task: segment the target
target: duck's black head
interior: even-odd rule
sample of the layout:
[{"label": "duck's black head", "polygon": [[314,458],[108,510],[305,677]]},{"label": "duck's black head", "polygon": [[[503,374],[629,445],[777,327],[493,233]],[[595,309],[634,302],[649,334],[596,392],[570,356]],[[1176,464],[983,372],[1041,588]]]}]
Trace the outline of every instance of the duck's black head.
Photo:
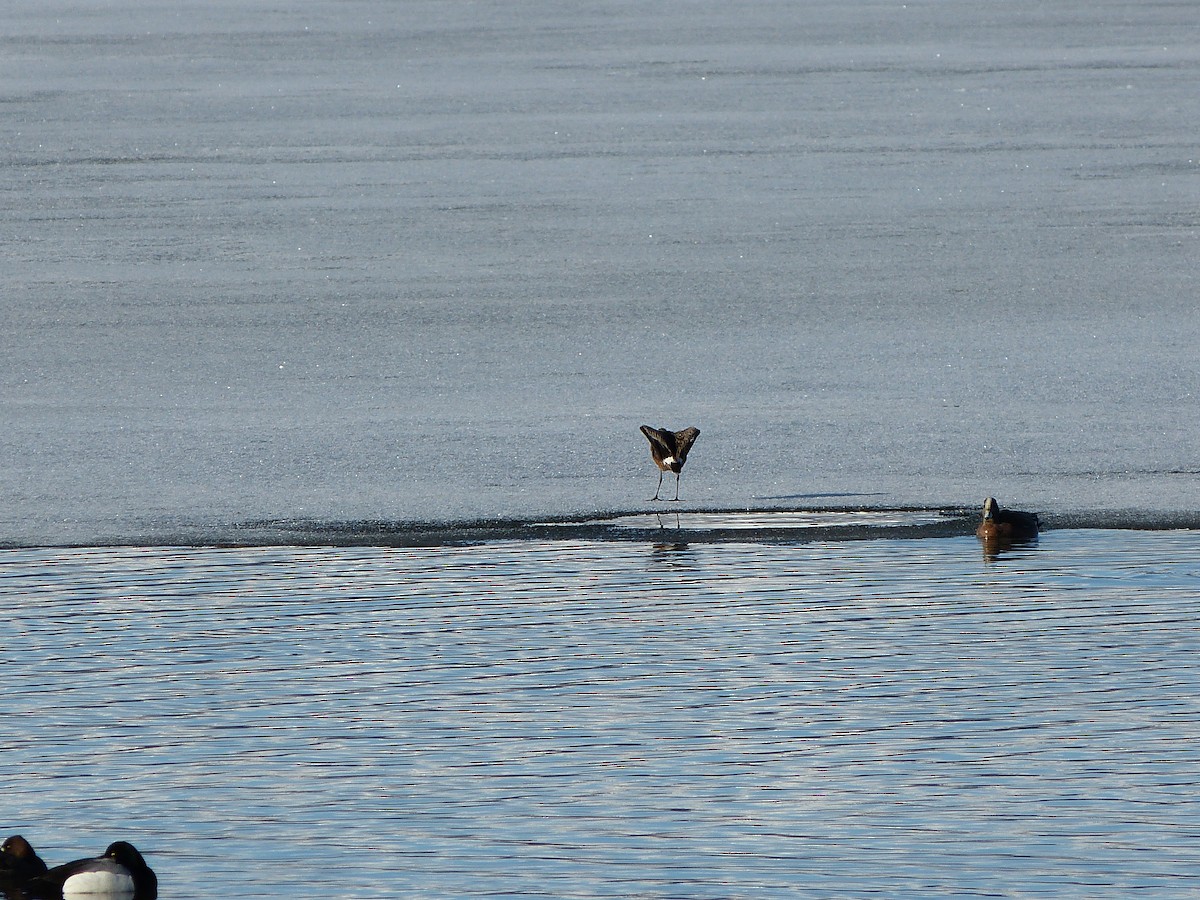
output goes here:
[{"label": "duck's black head", "polygon": [[135,888],[134,900],[157,900],[157,876],[145,861],[141,853],[131,844],[125,841],[117,841],[107,847],[103,856],[112,860],[129,871],[134,880]]},{"label": "duck's black head", "polygon": [[47,867],[34,850],[32,845],[20,834],[8,837],[0,846],[0,873],[28,877],[41,874],[47,871]]},{"label": "duck's black head", "polygon": [[118,841],[109,845],[103,855],[132,870],[136,868],[146,868],[146,862],[138,850],[130,843],[123,841]]}]

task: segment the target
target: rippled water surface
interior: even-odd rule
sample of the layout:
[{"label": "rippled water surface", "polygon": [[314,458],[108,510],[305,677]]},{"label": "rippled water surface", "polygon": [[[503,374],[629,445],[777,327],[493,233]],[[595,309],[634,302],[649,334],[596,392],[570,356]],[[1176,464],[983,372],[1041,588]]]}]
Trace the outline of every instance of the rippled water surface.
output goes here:
[{"label": "rippled water surface", "polygon": [[127,837],[146,852],[168,898],[260,898],[530,896],[562,897],[997,896],[1182,896],[1200,893],[1200,683],[1196,626],[1200,539],[1196,532],[1062,531],[1046,533],[1038,546],[985,561],[974,538],[761,545],[751,543],[517,542],[433,549],[157,549],[15,550],[0,553],[0,591],[7,611],[0,770],[5,829],[27,836],[53,865]]}]

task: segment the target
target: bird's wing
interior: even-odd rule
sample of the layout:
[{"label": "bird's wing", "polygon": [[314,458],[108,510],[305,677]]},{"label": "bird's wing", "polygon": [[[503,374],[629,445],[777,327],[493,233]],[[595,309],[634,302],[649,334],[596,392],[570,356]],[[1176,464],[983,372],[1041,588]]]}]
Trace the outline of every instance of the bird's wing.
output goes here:
[{"label": "bird's wing", "polygon": [[674,433],[674,437],[676,446],[676,455],[681,461],[686,459],[687,455],[699,434],[699,429],[692,427]]},{"label": "bird's wing", "polygon": [[652,445],[659,448],[664,456],[673,455],[673,436],[670,432],[652,427],[647,425],[643,425],[639,428]]}]

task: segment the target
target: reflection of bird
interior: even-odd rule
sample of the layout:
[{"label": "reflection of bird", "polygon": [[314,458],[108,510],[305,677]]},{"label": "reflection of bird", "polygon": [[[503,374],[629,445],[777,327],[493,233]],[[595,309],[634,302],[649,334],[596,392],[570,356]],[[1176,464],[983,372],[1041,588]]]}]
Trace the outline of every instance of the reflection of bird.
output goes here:
[{"label": "reflection of bird", "polygon": [[985,499],[982,520],[976,531],[977,536],[985,541],[1014,542],[1028,541],[1036,538],[1039,530],[1039,521],[1036,513],[1003,509],[992,496]]},{"label": "reflection of bird", "polygon": [[26,839],[20,835],[13,835],[6,839],[0,847],[0,880],[20,883],[29,878],[45,873],[48,868]]},{"label": "reflection of bird", "polygon": [[77,860],[54,868],[26,882],[24,889],[27,896],[49,898],[59,898],[65,895],[98,894],[143,900],[154,900],[157,896],[157,878],[137,849],[127,842],[119,841],[110,845],[101,857]]},{"label": "reflection of bird", "polygon": [[658,500],[664,472],[670,471],[676,474],[676,494],[674,500],[679,501],[679,476],[690,449],[700,433],[696,427],[690,427],[678,432],[642,425],[640,429],[650,443],[650,448],[653,461],[660,471],[658,486],[653,500]]}]

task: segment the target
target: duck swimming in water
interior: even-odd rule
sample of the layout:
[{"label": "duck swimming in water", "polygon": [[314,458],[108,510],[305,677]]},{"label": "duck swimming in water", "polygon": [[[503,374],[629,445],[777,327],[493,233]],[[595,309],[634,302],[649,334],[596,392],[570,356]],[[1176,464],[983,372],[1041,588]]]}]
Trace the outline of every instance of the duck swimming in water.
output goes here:
[{"label": "duck swimming in water", "polygon": [[0,883],[20,884],[47,871],[47,866],[24,837],[18,834],[10,836],[0,846]]},{"label": "duck swimming in water", "polygon": [[74,861],[53,868],[24,882],[23,891],[27,896],[43,898],[70,898],[98,894],[135,900],[157,900],[157,878],[140,853],[132,844],[119,840],[109,845],[102,856]]},{"label": "duck swimming in water", "polygon": [[1029,540],[1038,536],[1040,522],[1036,513],[1006,509],[1002,508],[994,497],[987,497],[984,503],[982,520],[976,531],[977,536],[984,539],[1001,538],[1014,541]]}]

